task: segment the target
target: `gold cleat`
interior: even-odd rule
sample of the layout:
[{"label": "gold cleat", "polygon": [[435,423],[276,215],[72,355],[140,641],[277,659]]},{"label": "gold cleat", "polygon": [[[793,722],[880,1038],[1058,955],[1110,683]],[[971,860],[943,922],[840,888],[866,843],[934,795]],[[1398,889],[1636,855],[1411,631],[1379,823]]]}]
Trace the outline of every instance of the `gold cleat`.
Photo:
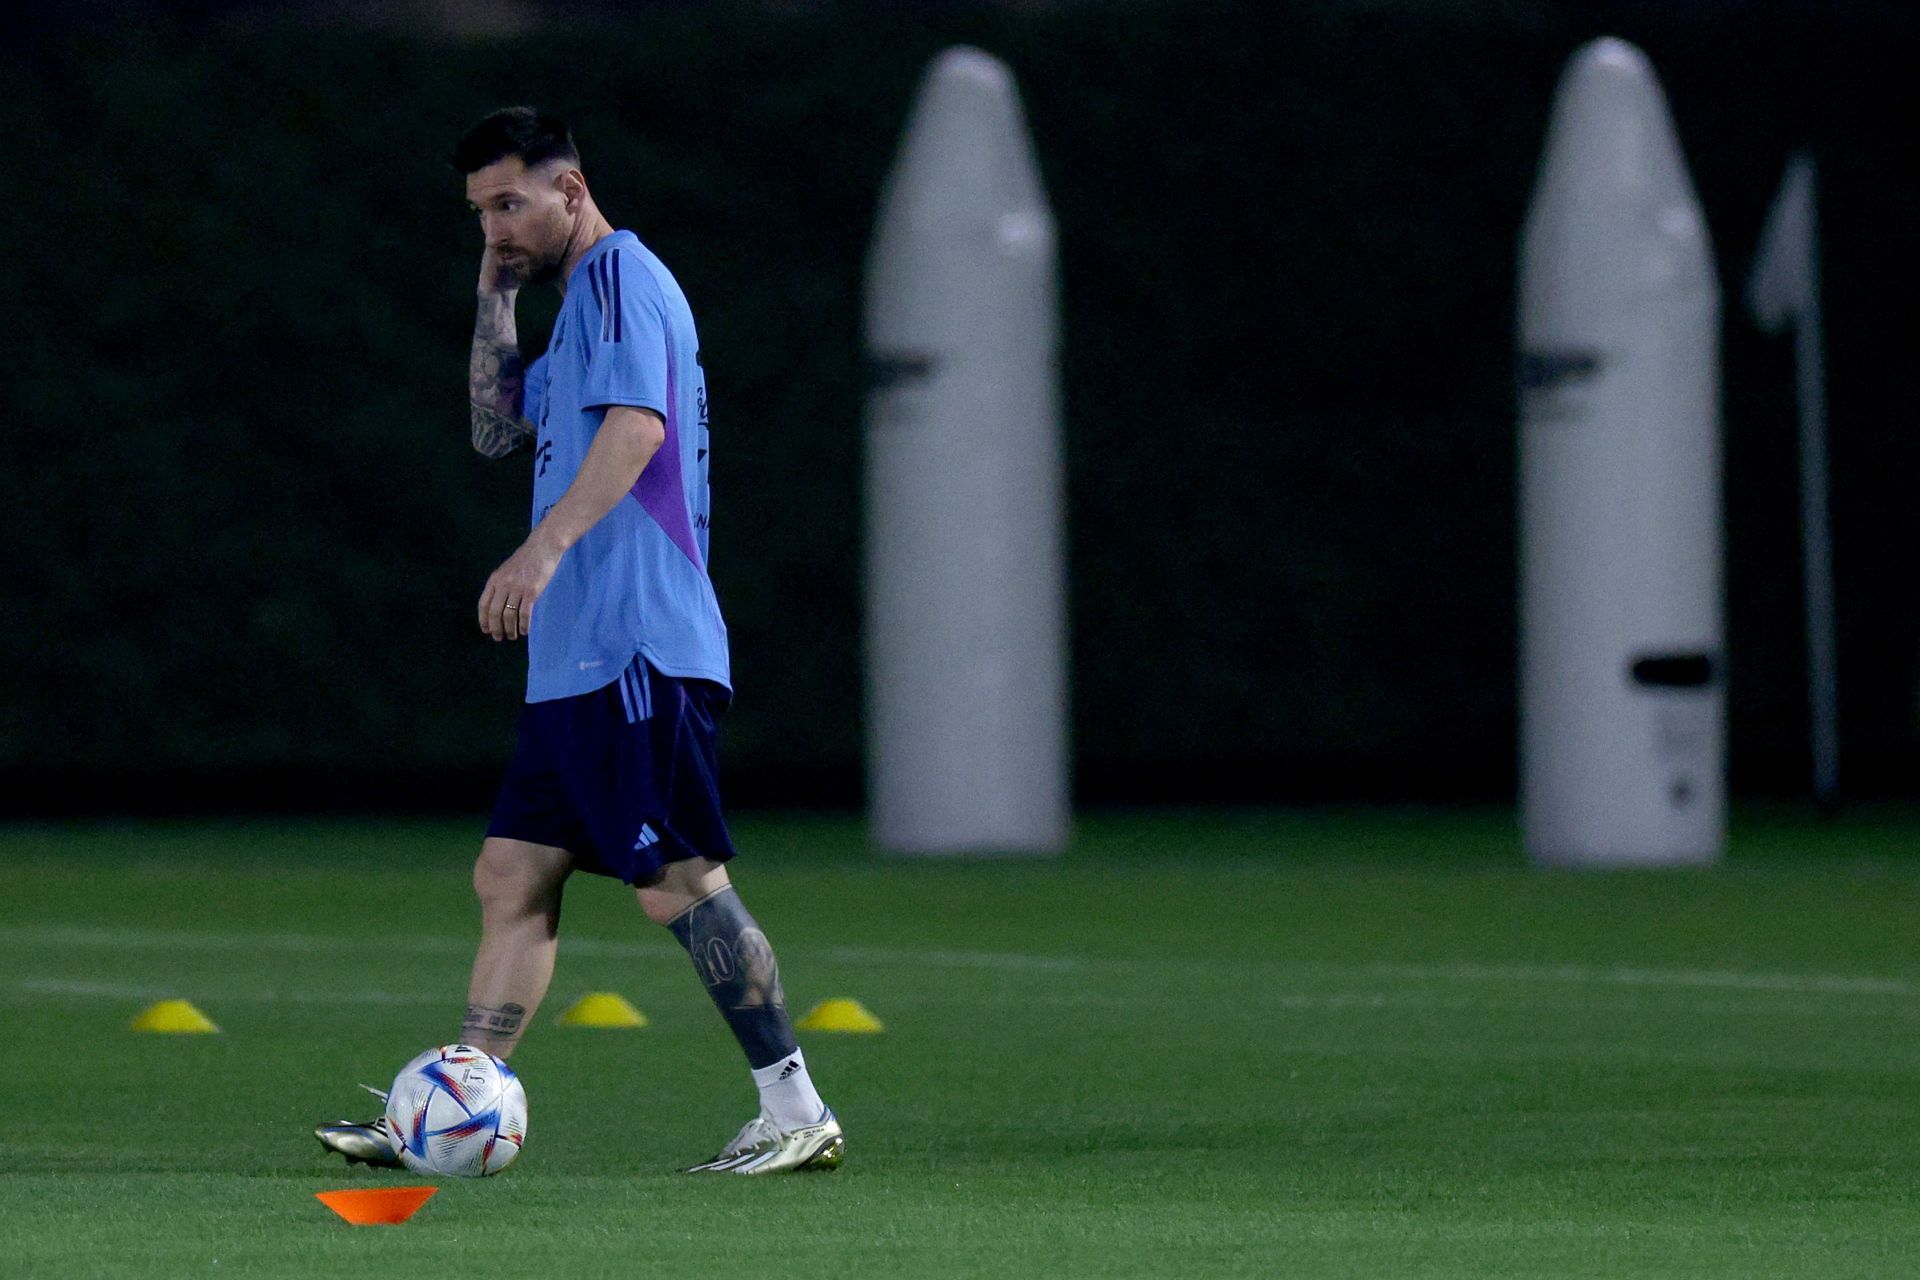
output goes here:
[{"label": "gold cleat", "polygon": [[684,1169],[689,1173],[709,1172],[748,1175],[805,1171],[824,1171],[838,1168],[844,1159],[845,1142],[841,1127],[830,1108],[818,1123],[782,1131],[762,1116],[751,1120],[713,1160]]},{"label": "gold cleat", "polygon": [[327,1150],[343,1155],[349,1164],[362,1163],[381,1168],[402,1168],[397,1143],[389,1131],[387,1119],[382,1116],[365,1123],[339,1121],[317,1127],[313,1132]]},{"label": "gold cleat", "polygon": [[[400,1168],[399,1143],[390,1130],[386,1116],[382,1115],[370,1121],[358,1123],[343,1120],[319,1126],[312,1132],[327,1150],[344,1156],[349,1166],[359,1163],[381,1168]],[[384,1102],[387,1098],[386,1092],[363,1084],[359,1086]]]}]

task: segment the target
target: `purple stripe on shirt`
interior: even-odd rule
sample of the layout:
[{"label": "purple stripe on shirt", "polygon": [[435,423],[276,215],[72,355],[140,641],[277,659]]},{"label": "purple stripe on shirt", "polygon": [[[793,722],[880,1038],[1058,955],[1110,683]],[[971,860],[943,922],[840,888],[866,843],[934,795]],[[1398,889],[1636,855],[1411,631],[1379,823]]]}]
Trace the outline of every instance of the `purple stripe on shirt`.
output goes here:
[{"label": "purple stripe on shirt", "polygon": [[682,476],[679,429],[673,407],[678,404],[671,357],[669,361],[664,441],[631,489],[633,495],[673,544],[704,572],[705,567],[692,526]]}]

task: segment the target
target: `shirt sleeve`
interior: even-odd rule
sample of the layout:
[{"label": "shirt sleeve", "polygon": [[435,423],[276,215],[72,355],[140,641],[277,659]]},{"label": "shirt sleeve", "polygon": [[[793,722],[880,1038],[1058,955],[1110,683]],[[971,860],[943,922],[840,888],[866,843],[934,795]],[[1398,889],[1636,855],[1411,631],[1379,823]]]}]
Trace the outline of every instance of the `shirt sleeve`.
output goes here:
[{"label": "shirt sleeve", "polygon": [[631,256],[617,250],[604,254],[589,267],[588,275],[595,306],[588,332],[582,335],[591,349],[581,405],[584,410],[618,405],[649,408],[666,417],[668,410],[668,352],[664,302],[657,281]]}]

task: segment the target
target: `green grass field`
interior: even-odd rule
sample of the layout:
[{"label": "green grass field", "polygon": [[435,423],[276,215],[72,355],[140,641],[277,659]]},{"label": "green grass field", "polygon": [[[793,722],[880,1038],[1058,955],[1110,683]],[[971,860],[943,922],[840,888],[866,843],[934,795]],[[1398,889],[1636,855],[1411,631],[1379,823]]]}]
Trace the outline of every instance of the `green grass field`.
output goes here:
[{"label": "green grass field", "polygon": [[[1893,1276],[1920,1269],[1920,820],[1894,813],[1821,826],[1764,816],[1739,825],[1729,863],[1713,873],[1564,874],[1528,870],[1506,814],[1191,814],[1090,818],[1060,862],[918,863],[874,859],[851,821],[743,819],[737,880],[779,949],[791,1005],[853,995],[887,1021],[884,1035],[806,1037],[813,1072],[848,1128],[849,1162],[838,1174],[779,1179],[686,1178],[671,1171],[726,1139],[755,1106],[741,1060],[676,947],[609,881],[574,882],[553,994],[515,1062],[531,1097],[530,1145],[514,1169],[489,1182],[448,1182],[410,1225],[353,1229],[330,1217],[312,1192],[402,1178],[331,1164],[308,1133],[314,1122],[368,1109],[356,1081],[381,1083],[416,1050],[454,1037],[477,920],[466,884],[475,824],[273,824],[18,828],[0,832],[0,1062],[13,1089],[0,1135],[0,1277],[88,1276],[882,1276]],[[598,988],[622,992],[652,1019],[644,1031],[584,1031],[552,1025],[568,1002]],[[135,1036],[126,1024],[147,1002],[191,997],[224,1029],[218,1036]]]}]

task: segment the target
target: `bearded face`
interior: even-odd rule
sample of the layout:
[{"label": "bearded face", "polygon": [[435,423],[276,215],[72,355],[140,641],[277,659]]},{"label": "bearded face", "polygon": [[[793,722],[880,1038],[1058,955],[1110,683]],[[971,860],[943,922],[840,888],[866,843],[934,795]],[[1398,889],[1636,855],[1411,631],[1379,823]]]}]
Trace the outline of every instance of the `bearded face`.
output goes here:
[{"label": "bearded face", "polygon": [[566,256],[578,205],[576,194],[584,194],[584,185],[578,182],[577,171],[564,161],[554,161],[529,169],[517,156],[508,156],[467,176],[468,205],[478,214],[485,243],[505,270],[523,283],[546,284],[557,280]]}]

